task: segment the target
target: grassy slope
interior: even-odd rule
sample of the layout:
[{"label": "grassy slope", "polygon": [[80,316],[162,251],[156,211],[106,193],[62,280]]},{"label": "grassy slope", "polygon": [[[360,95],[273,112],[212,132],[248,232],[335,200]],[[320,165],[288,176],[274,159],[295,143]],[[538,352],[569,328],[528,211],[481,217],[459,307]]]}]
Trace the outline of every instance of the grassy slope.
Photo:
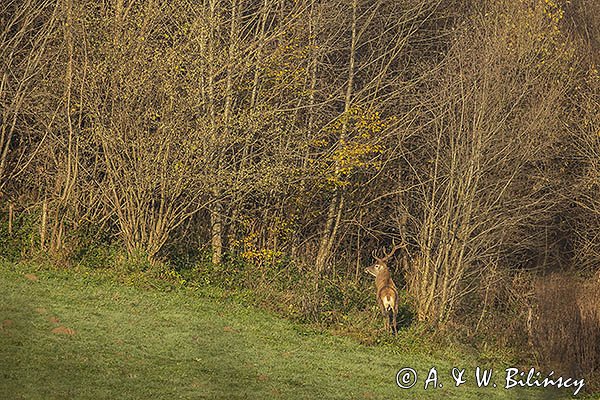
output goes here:
[{"label": "grassy slope", "polygon": [[[311,331],[263,311],[242,306],[233,302],[202,297],[197,291],[183,290],[169,293],[126,287],[108,280],[57,271],[36,271],[37,281],[31,281],[24,276],[27,270],[0,265],[0,398],[13,399],[269,399],[382,399],[395,398],[414,399],[437,398],[473,399],[529,398],[512,390],[475,388],[472,379],[460,388],[452,387],[448,372],[452,366],[449,362],[422,355],[405,353],[398,349],[394,355],[383,347],[364,347],[349,339]],[[442,381],[446,383],[443,389],[422,391],[423,376],[417,389],[402,390],[395,386],[395,373],[404,366],[411,366],[424,375],[432,365],[437,367]],[[59,325],[75,330],[75,335],[55,334],[50,331]],[[460,361],[472,371],[477,364],[474,360]],[[542,396],[537,390],[533,395]]]}]

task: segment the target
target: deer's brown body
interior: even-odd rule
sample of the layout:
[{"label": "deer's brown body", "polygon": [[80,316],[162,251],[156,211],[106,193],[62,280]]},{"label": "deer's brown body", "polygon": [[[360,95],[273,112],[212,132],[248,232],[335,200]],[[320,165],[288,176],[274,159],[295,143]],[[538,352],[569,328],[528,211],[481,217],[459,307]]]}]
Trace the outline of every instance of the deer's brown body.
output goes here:
[{"label": "deer's brown body", "polygon": [[377,262],[364,271],[374,276],[376,286],[377,302],[384,318],[384,322],[386,331],[391,330],[393,335],[397,333],[398,296],[398,292],[395,284],[392,279],[387,263],[389,259],[400,246],[395,246],[389,254],[382,258],[374,256]]}]

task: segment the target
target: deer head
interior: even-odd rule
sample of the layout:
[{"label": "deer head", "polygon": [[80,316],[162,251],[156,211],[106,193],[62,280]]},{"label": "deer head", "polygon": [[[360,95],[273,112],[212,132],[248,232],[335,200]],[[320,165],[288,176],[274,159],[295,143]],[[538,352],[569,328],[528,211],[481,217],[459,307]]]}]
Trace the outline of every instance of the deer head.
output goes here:
[{"label": "deer head", "polygon": [[380,272],[387,269],[387,264],[389,260],[396,252],[398,250],[406,247],[405,241],[397,245],[394,242],[392,249],[386,254],[385,252],[383,257],[379,257],[376,250],[372,251],[372,255],[375,260],[374,264],[365,269],[366,272],[376,277],[377,277]]}]

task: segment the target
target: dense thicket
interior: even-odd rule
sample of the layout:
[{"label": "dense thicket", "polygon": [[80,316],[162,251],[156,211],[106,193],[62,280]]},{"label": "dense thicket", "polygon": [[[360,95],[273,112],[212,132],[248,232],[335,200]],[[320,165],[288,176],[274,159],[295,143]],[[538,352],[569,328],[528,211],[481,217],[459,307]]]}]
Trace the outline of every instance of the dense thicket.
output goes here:
[{"label": "dense thicket", "polygon": [[[458,322],[472,334],[522,318],[514,330],[527,329],[530,343],[555,354],[559,339],[546,331],[551,324],[579,334],[581,351],[572,357],[585,358],[585,372],[598,371],[600,311],[591,285],[599,280],[600,155],[600,3],[595,0],[499,0],[479,1],[399,0],[185,0],[181,1],[9,0],[0,5],[0,209],[3,223],[1,237],[7,256],[24,256],[40,251],[72,261],[96,248],[114,246],[156,264],[209,255],[211,267],[197,268],[198,275],[214,273],[214,266],[229,265],[228,277],[240,283],[244,265],[263,276],[293,275],[303,294],[298,312],[320,319],[327,307],[322,298],[337,286],[337,297],[347,298],[352,287],[340,282],[358,282],[372,250],[395,241],[407,243],[396,272],[406,289],[417,320],[438,327]],[[556,308],[581,316],[574,320],[539,324],[540,315],[549,322],[555,314],[543,300],[556,284],[550,273],[559,273],[572,283],[573,300]]]}]

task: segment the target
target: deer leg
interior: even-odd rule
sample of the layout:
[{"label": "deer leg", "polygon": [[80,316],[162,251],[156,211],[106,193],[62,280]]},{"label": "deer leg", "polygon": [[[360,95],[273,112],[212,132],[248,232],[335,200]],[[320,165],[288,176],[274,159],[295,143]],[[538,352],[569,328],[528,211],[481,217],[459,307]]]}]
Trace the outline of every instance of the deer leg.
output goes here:
[{"label": "deer leg", "polygon": [[396,334],[397,334],[397,322],[398,306],[397,302],[396,302],[393,309],[393,333]]},{"label": "deer leg", "polygon": [[382,315],[384,318],[384,327],[386,332],[389,331],[390,328],[389,323],[389,315],[385,307],[382,304],[381,309]]}]

